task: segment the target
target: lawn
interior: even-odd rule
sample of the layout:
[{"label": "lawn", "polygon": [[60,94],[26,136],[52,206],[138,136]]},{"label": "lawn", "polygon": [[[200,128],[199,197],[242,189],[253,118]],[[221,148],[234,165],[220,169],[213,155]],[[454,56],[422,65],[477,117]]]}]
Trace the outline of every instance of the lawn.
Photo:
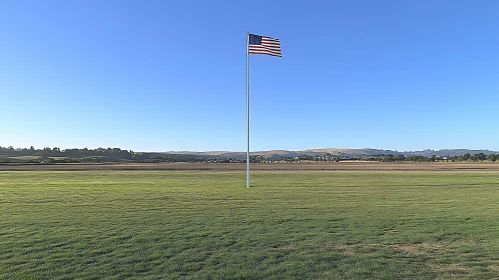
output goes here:
[{"label": "lawn", "polygon": [[321,172],[282,171],[278,172],[263,171],[253,173],[251,189],[245,189],[245,172],[196,171],[45,171],[41,172],[0,172],[0,279],[252,279],[389,279],[412,278],[422,279],[449,278],[480,279],[499,278],[499,172],[470,171],[463,172],[349,171]]}]

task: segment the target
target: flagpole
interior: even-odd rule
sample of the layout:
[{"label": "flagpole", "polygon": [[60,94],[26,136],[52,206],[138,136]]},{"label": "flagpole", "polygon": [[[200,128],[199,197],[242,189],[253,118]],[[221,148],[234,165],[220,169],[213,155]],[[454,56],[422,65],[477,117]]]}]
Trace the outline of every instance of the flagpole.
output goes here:
[{"label": "flagpole", "polygon": [[247,162],[247,178],[246,187],[249,188],[250,186],[250,163],[249,142],[249,135],[250,131],[249,122],[249,73],[249,32],[247,32],[246,37],[247,48],[246,51],[246,107],[247,129],[247,154],[246,158]]}]

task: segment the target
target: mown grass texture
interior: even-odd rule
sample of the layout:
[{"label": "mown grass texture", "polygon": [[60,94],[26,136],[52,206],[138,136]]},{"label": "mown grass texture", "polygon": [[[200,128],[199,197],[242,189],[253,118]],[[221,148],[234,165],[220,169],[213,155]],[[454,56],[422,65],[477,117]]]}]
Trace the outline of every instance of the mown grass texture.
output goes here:
[{"label": "mown grass texture", "polygon": [[251,189],[245,189],[245,172],[173,171],[67,171],[63,172],[0,172],[0,279],[251,279],[392,279],[411,278],[424,279],[447,278],[478,279],[499,278],[499,174],[494,172],[384,172],[362,171],[332,172],[253,172]]}]

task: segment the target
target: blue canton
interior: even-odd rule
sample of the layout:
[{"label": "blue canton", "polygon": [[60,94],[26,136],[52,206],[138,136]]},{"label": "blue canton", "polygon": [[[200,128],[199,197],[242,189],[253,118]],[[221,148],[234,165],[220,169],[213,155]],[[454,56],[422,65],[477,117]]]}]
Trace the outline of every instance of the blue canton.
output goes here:
[{"label": "blue canton", "polygon": [[252,45],[261,45],[262,40],[262,36],[255,35],[253,34],[249,34],[249,44]]}]

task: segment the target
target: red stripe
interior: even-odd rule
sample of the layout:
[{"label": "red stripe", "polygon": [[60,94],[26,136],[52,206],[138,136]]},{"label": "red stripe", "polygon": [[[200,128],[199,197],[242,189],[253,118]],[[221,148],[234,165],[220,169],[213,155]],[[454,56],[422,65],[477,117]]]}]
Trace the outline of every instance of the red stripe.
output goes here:
[{"label": "red stripe", "polygon": [[262,39],[261,44],[263,45],[267,44],[272,45],[280,45],[280,44],[279,42],[269,41],[263,41]]},{"label": "red stripe", "polygon": [[265,52],[279,54],[282,52],[280,51],[274,51],[262,49],[252,49],[248,51],[251,52]]},{"label": "red stripe", "polygon": [[282,57],[282,54],[264,53],[266,52],[249,52],[252,54],[262,54],[274,56],[278,57]]},{"label": "red stripe", "polygon": [[280,42],[279,41],[271,40],[263,40],[262,38],[261,42],[264,43],[268,43],[279,44]]},{"label": "red stripe", "polygon": [[280,47],[265,46],[253,45],[248,46],[251,48],[260,48],[269,49],[280,50]]},{"label": "red stripe", "polygon": [[257,48],[251,48],[248,50],[253,51],[266,51],[275,53],[279,53],[282,51],[279,49],[275,50],[275,49]]},{"label": "red stripe", "polygon": [[280,46],[278,45],[262,45],[264,44],[260,45],[263,47],[274,48],[280,48]]},{"label": "red stripe", "polygon": [[272,52],[261,50],[252,50],[248,52],[251,53],[260,53],[269,54],[278,55],[282,55],[282,53],[280,52]]},{"label": "red stripe", "polygon": [[260,47],[269,48],[280,49],[280,46],[276,45],[278,46],[272,45],[248,45],[251,47]]},{"label": "red stripe", "polygon": [[278,43],[268,43],[262,42],[261,46],[262,45],[269,45],[280,46],[280,44]]},{"label": "red stripe", "polygon": [[250,45],[249,48],[260,48],[269,49],[276,50],[280,50],[280,47],[264,46],[256,46]]},{"label": "red stripe", "polygon": [[276,49],[280,49],[280,46],[276,45],[278,46],[274,45],[261,45],[261,47],[272,48]]},{"label": "red stripe", "polygon": [[262,36],[262,40],[272,40],[279,41],[279,39],[274,38],[266,36]]},{"label": "red stripe", "polygon": [[277,53],[265,51],[252,51],[248,52],[251,54],[252,53],[259,54],[263,54],[278,55],[282,55],[282,53]]},{"label": "red stripe", "polygon": [[262,38],[262,42],[274,42],[279,43],[279,40],[271,40]]},{"label": "red stripe", "polygon": [[262,50],[253,50],[249,52],[252,53],[262,53],[277,54],[277,55],[280,54],[282,53],[271,52]]},{"label": "red stripe", "polygon": [[261,40],[262,44],[278,44],[281,42],[275,41],[268,41],[262,40],[262,42]]},{"label": "red stripe", "polygon": [[251,48],[262,48],[269,49],[280,50],[280,47],[265,46],[253,45],[248,46]]}]

